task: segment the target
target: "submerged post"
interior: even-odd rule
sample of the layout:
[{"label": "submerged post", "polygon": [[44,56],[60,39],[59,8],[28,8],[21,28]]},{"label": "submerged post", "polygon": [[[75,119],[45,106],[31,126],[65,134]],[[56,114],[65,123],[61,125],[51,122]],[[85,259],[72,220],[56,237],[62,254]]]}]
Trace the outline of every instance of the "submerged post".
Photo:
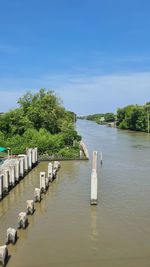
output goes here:
[{"label": "submerged post", "polygon": [[91,177],[91,205],[97,205],[97,201],[98,197],[97,196],[98,186],[97,171],[97,151],[94,151],[93,154],[92,172]]}]

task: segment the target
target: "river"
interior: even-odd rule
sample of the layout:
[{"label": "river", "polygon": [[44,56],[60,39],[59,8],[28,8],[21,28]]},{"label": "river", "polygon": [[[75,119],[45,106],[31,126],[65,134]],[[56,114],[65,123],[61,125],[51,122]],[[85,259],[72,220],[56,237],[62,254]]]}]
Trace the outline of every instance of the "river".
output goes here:
[{"label": "river", "polygon": [[[123,131],[98,125],[94,122],[78,120],[77,124],[77,128],[89,150],[90,156],[90,161],[70,161],[62,162],[62,166],[55,181],[51,184],[47,193],[40,204],[36,204],[36,211],[34,215],[29,217],[29,227],[25,230],[19,230],[19,238],[15,246],[9,245],[10,258],[7,265],[9,267],[101,267],[150,267],[150,136],[144,133],[140,133],[127,131]],[[19,212],[25,210],[27,199],[32,199],[34,187],[39,185],[39,171],[47,171],[47,162],[39,163],[37,168],[33,169],[0,203],[0,245],[5,242],[6,229],[10,226],[16,227],[17,216]],[[92,150],[103,151],[103,165],[98,164],[98,206],[90,206],[90,188],[91,158]]]}]

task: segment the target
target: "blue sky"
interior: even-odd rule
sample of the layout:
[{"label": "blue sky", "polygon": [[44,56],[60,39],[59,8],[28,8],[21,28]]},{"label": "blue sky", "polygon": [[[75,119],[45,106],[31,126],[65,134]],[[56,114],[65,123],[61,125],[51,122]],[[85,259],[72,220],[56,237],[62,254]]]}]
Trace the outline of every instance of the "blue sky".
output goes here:
[{"label": "blue sky", "polygon": [[24,1],[16,0],[0,0],[0,111],[5,111],[16,106],[17,98],[28,90],[36,91],[42,87],[55,90],[58,95],[61,96],[65,106],[79,114],[84,114],[115,111],[117,107],[133,103],[137,103],[142,104],[147,101],[150,101],[150,18],[149,14],[150,8],[150,0],[144,0],[56,0],[28,0]]}]

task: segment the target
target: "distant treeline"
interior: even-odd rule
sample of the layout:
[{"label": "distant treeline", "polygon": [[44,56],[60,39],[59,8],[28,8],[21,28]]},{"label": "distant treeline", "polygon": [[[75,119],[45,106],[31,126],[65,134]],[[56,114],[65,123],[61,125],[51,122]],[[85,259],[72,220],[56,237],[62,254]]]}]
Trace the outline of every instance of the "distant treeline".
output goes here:
[{"label": "distant treeline", "polygon": [[106,124],[112,122],[116,122],[117,127],[121,129],[126,129],[138,131],[149,132],[150,130],[150,102],[149,102],[144,105],[129,105],[122,108],[118,108],[117,110],[117,114],[111,113],[101,114],[103,113],[78,117],[81,119],[85,119],[97,122],[99,124]]},{"label": "distant treeline", "polygon": [[123,129],[128,129],[138,131],[148,132],[149,130],[149,118],[150,106],[150,102],[149,102],[144,105],[129,105],[123,108],[119,108],[117,111],[117,124],[118,128]]},{"label": "distant treeline", "polygon": [[84,119],[94,121],[99,124],[104,124],[110,122],[114,122],[116,119],[116,117],[114,113],[108,113],[102,114],[104,113],[98,113],[100,114],[95,114],[84,116],[77,117],[80,119]]}]

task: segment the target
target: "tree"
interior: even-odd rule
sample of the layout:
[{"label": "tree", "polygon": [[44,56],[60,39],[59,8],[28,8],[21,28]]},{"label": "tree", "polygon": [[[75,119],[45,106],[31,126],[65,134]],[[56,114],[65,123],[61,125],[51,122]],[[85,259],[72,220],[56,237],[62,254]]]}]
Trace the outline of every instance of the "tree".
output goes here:
[{"label": "tree", "polygon": [[11,147],[14,153],[21,153],[25,152],[26,147],[31,147],[38,146],[38,149],[41,154],[46,153],[50,154],[57,153],[59,154],[59,151],[65,151],[66,147],[70,147],[69,153],[67,148],[67,153],[73,154],[78,152],[76,151],[71,152],[74,139],[79,140],[81,139],[75,130],[74,124],[75,118],[75,113],[65,110],[60,99],[56,95],[53,91],[48,91],[44,89],[40,89],[40,91],[34,94],[28,92],[18,100],[19,108],[10,111],[4,114],[0,115],[0,144],[4,146]]},{"label": "tree", "polygon": [[114,113],[106,113],[104,116],[106,122],[114,122],[115,121],[115,117]]}]

